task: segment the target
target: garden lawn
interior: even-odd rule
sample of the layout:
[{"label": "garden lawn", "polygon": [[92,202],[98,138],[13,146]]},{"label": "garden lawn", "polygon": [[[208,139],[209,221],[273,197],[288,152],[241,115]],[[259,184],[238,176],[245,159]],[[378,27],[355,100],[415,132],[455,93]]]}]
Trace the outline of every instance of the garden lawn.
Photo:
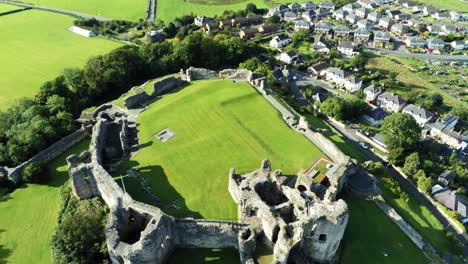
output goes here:
[{"label": "garden lawn", "polygon": [[29,10],[0,17],[0,60],[2,64],[0,68],[2,75],[0,79],[0,111],[12,105],[13,101],[21,97],[33,97],[45,81],[51,80],[63,72],[64,67],[82,67],[90,57],[106,53],[122,44],[97,37],[87,38],[70,32],[68,28],[73,25],[74,18],[59,14],[35,10]]},{"label": "garden lawn", "polygon": [[121,20],[138,21],[138,19],[146,19],[147,6],[148,0],[28,0],[27,2],[33,3],[39,5],[57,8],[85,13],[93,15],[117,19]]},{"label": "garden lawn", "polygon": [[446,9],[452,11],[452,10],[457,12],[464,13],[468,13],[468,2],[460,0],[423,0],[422,2],[428,5],[431,5],[437,8],[442,9]]},{"label": "garden lawn", "polygon": [[[235,168],[237,173],[245,173],[259,168],[263,159],[270,159],[274,168],[281,169],[285,175],[294,175],[301,169],[306,167],[322,154],[319,149],[300,134],[290,129],[282,119],[279,113],[248,84],[220,80],[197,81],[175,93],[169,94],[154,103],[138,117],[139,139],[142,149],[128,162],[123,163],[121,167],[122,175],[131,167],[139,168],[139,172],[147,179],[155,195],[161,199],[164,205],[173,204],[180,208],[161,206],[167,213],[179,217],[191,216],[208,218],[237,220],[237,207],[228,193],[228,175],[230,168]],[[129,180],[126,184],[127,191],[138,200],[146,201],[136,181]],[[168,127],[177,134],[165,144],[157,140],[153,135]]]},{"label": "garden lawn", "polygon": [[18,189],[11,193],[7,194],[0,192],[0,210],[1,214],[0,221],[0,263],[13,263],[17,264],[26,263],[47,264],[52,262],[50,242],[57,223],[61,203],[60,188],[69,179],[65,157],[74,153],[78,154],[89,147],[89,140],[85,140],[59,157],[48,165],[48,174],[49,180],[44,184],[29,184]]},{"label": "garden lawn", "polygon": [[419,248],[399,229],[397,225],[378,208],[373,202],[354,198],[345,197],[349,210],[350,218],[342,242],[342,252],[341,263],[346,264],[372,264],[377,263],[381,264],[406,263],[416,264],[431,263]]},{"label": "garden lawn", "polygon": [[[157,0],[157,10],[156,19],[160,19],[169,22],[174,20],[174,18],[184,15],[188,15],[192,14],[209,16],[222,15],[225,10],[243,10],[248,3],[254,3],[259,8],[267,8],[275,6],[282,3],[290,3],[293,1],[283,0],[275,0],[271,1],[261,0]],[[300,0],[295,2],[301,3],[307,0]],[[312,2],[318,3],[318,0]]]}]

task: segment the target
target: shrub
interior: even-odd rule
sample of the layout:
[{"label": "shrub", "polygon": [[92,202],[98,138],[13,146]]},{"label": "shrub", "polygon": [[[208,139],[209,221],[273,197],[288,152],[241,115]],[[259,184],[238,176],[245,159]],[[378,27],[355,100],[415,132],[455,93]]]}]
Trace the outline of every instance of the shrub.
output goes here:
[{"label": "shrub", "polygon": [[30,183],[40,183],[44,181],[45,179],[45,169],[41,164],[34,162],[30,163],[24,167],[21,173],[21,178],[23,182]]}]

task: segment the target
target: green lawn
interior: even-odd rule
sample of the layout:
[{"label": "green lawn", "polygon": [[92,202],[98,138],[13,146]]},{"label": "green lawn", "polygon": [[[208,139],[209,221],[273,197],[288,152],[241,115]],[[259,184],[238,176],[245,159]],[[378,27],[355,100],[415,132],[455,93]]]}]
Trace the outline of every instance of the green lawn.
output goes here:
[{"label": "green lawn", "polygon": [[148,1],[146,0],[75,0],[28,0],[24,2],[34,3],[34,4],[74,11],[100,16],[123,20],[135,21],[146,18],[147,5]]},{"label": "green lawn", "polygon": [[378,264],[409,263],[413,264],[422,263],[430,263],[421,250],[393,223],[373,202],[346,197],[345,199],[348,205],[350,216],[342,244],[343,249],[342,254],[341,263],[346,264],[371,264],[380,263]]},{"label": "green lawn", "polygon": [[176,249],[167,262],[169,264],[174,264],[191,263],[196,264],[200,263],[221,264],[240,264],[240,258],[238,250],[234,249]]},{"label": "green lawn", "polygon": [[4,4],[0,4],[0,13],[8,12],[10,11],[22,9],[22,8],[17,6]]},{"label": "green lawn", "polygon": [[86,38],[73,33],[67,30],[73,23],[74,18],[67,16],[53,13],[34,10],[29,10],[0,17],[0,60],[2,64],[0,71],[3,75],[0,79],[0,110],[10,106],[14,100],[20,97],[32,97],[37,93],[42,83],[52,79],[61,74],[64,68],[82,66],[92,56],[103,54],[121,45],[119,43],[100,38]]},{"label": "green lawn", "polygon": [[57,219],[61,204],[60,187],[67,181],[68,177],[67,165],[65,159],[68,155],[75,153],[79,153],[88,148],[89,144],[89,140],[85,140],[74,147],[49,164],[49,179],[47,183],[39,185],[35,184],[29,184],[18,189],[11,193],[7,194],[0,192],[0,210],[2,217],[0,217],[0,263],[13,263],[17,264],[42,263],[47,264],[52,262],[51,255],[50,243],[53,232],[57,224]]},{"label": "green lawn", "polygon": [[[283,0],[275,0],[271,1],[261,0],[157,0],[157,13],[156,18],[165,21],[171,21],[175,18],[184,15],[188,15],[192,14],[209,16],[220,15],[226,10],[240,10],[244,9],[248,3],[254,3],[259,8],[265,8],[275,6],[281,3],[290,3],[293,1]],[[297,3],[305,2],[305,0],[298,0]],[[321,1],[316,0],[316,3]]]},{"label": "green lawn", "polygon": [[[285,175],[294,175],[314,161],[321,154],[320,150],[301,135],[289,128],[284,122],[277,111],[252,88],[246,83],[236,83],[220,80],[211,80],[207,81],[198,81],[176,93],[170,94],[155,102],[138,117],[140,143],[144,147],[128,162],[124,163],[121,169],[122,175],[129,167],[138,167],[142,175],[147,177],[154,193],[166,204],[176,204],[180,209],[162,206],[165,211],[172,215],[180,217],[190,215],[196,217],[237,220],[237,208],[228,191],[228,173],[230,168],[234,167],[238,173],[245,173],[259,168],[262,159],[269,158],[274,168],[280,168]],[[153,136],[164,128],[169,128],[176,133],[175,137],[164,143],[160,142]],[[137,199],[145,201],[136,181],[130,180],[125,182],[127,190]]]},{"label": "green lawn", "polygon": [[426,4],[431,5],[437,8],[451,10],[462,13],[468,13],[468,2],[461,0],[423,0],[422,2]]}]

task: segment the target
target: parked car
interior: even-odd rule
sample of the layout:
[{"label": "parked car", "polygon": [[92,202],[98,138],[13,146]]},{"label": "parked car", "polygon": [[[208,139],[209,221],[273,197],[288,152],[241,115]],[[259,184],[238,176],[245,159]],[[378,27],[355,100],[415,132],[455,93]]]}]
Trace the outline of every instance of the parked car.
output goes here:
[{"label": "parked car", "polygon": [[362,142],[359,142],[359,144],[362,148],[367,149],[369,149],[369,147],[366,143]]}]

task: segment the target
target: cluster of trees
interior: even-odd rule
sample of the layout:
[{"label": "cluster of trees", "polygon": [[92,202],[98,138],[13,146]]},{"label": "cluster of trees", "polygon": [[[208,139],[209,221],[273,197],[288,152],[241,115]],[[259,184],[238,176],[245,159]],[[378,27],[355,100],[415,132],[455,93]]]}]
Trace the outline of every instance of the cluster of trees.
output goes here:
[{"label": "cluster of trees", "polygon": [[366,102],[359,98],[353,97],[349,99],[343,97],[335,96],[327,99],[320,105],[320,109],[328,116],[340,121],[351,121],[356,120],[362,115],[370,111],[370,106]]},{"label": "cluster of trees", "polygon": [[79,201],[72,195],[69,185],[61,190],[62,200],[62,209],[59,216],[59,223],[52,238],[51,244],[53,255],[53,262],[58,264],[75,263],[108,263],[108,253],[105,238],[105,227],[109,210],[103,201],[98,197],[81,201]]},{"label": "cluster of trees", "polygon": [[141,19],[137,22],[133,22],[121,20],[101,21],[96,20],[94,17],[90,19],[82,19],[74,21],[74,25],[80,27],[85,28],[94,32],[101,35],[112,36],[126,32],[131,28],[137,27],[148,27],[152,24]]},{"label": "cluster of trees", "polygon": [[91,58],[82,69],[75,68],[65,70],[63,74],[51,81],[44,83],[41,87],[38,94],[32,99],[23,99],[6,111],[0,113],[0,165],[14,166],[26,160],[39,151],[76,129],[74,121],[85,108],[105,102],[118,96],[131,87],[141,83],[145,80],[176,72],[183,68],[191,66],[215,69],[229,67],[236,67],[241,62],[250,57],[259,56],[265,50],[254,44],[249,44],[237,38],[224,35],[219,35],[212,37],[198,32],[189,35],[183,39],[171,43],[167,42],[144,45],[140,47],[132,46],[124,46],[104,55]]}]

